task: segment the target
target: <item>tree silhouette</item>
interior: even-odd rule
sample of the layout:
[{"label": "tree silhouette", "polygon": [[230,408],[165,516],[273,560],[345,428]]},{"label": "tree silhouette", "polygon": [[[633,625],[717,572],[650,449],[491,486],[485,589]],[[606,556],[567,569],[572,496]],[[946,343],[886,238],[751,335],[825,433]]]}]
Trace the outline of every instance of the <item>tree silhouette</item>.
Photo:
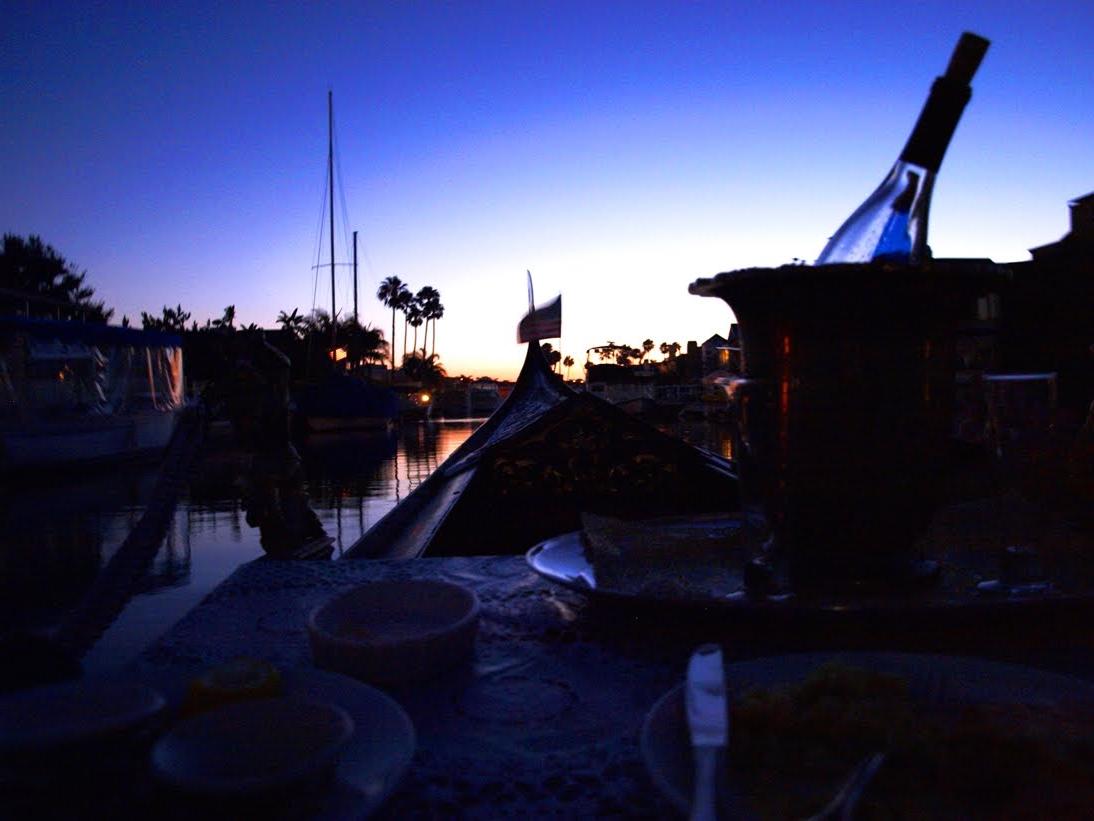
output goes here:
[{"label": "tree silhouette", "polygon": [[14,234],[5,234],[0,252],[0,305],[11,310],[29,310],[30,314],[63,318],[78,318],[95,323],[106,323],[114,313],[112,309],[107,309],[103,301],[93,301],[94,289],[86,284],[86,271],[79,271],[51,246],[44,244],[39,236],[32,235],[25,239]]},{"label": "tree silhouette", "polygon": [[435,354],[436,320],[444,316],[444,308],[440,301],[440,292],[431,286],[425,286],[418,291],[416,298],[422,312],[422,316],[426,323],[425,337],[423,341],[423,352],[427,344],[429,332],[429,322],[433,321],[433,346],[430,353]]},{"label": "tree silhouette", "polygon": [[675,359],[677,354],[681,348],[681,345],[677,342],[668,343],[666,342],[662,342],[659,348],[660,352],[669,360]]},{"label": "tree silhouette", "polygon": [[435,356],[435,348],[437,328],[437,320],[444,317],[444,306],[440,302],[438,293],[438,299],[434,302],[430,312],[430,317],[433,327],[433,334],[431,340],[431,354]]},{"label": "tree silhouette", "polygon": [[300,314],[297,308],[294,308],[290,315],[283,311],[279,312],[276,322],[281,325],[283,329],[291,334],[295,339],[299,339],[303,338],[306,328],[305,318]]},{"label": "tree silhouette", "polygon": [[142,311],[141,313],[142,325],[143,329],[179,333],[186,331],[186,323],[191,319],[191,314],[183,310],[180,304],[173,309],[164,305],[160,318]]},{"label": "tree silhouette", "polygon": [[643,341],[641,351],[638,357],[640,365],[647,354],[648,355],[654,348],[655,344],[652,339],[647,339]]},{"label": "tree silhouette", "polygon": [[348,361],[354,366],[364,362],[383,361],[386,355],[388,346],[380,330],[369,326],[362,326],[354,318],[350,317],[340,323],[337,330],[337,339],[339,346],[344,347],[346,351]]},{"label": "tree silhouette", "polygon": [[416,303],[416,298],[407,287],[399,296],[396,307],[404,316],[403,356],[406,357],[407,353],[408,335],[407,330],[410,319],[410,314]]},{"label": "tree silhouette", "polygon": [[440,386],[447,373],[435,355],[423,356],[413,354],[404,358],[403,367],[403,373],[408,379],[416,381],[433,390]]},{"label": "tree silhouette", "polygon": [[326,337],[330,337],[331,323],[330,314],[321,308],[315,308],[308,316],[304,318],[303,323],[306,333],[310,335],[315,334],[321,334]]},{"label": "tree silhouette", "polygon": [[414,341],[412,349],[417,354],[417,346],[418,328],[422,325],[424,321],[421,304],[416,295],[408,309],[408,319],[410,326],[414,328]]},{"label": "tree silhouette", "polygon": [[224,310],[222,317],[219,319],[213,320],[211,324],[213,328],[228,331],[235,331],[234,321],[236,310],[234,305],[228,305]]},{"label": "tree silhouette", "polygon": [[567,355],[562,361],[562,365],[566,368],[567,372],[567,379],[571,378],[570,377],[570,371],[575,362],[571,355]]},{"label": "tree silhouette", "polygon": [[554,350],[551,343],[541,343],[541,349],[548,364],[552,369],[553,372],[562,358],[562,354],[559,352]]},{"label": "tree silhouette", "polygon": [[404,294],[410,291],[398,276],[392,275],[382,281],[377,292],[377,298],[386,306],[392,308],[392,338],[390,342],[391,356],[391,378],[393,379],[396,366],[395,359],[395,315]]}]

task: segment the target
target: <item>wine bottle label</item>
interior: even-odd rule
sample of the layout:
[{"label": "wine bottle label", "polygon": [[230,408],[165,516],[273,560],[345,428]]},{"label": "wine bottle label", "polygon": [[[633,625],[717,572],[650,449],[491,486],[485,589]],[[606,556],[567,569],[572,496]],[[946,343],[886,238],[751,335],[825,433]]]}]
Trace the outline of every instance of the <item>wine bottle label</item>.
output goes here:
[{"label": "wine bottle label", "polygon": [[971,89],[966,85],[954,83],[945,77],[938,77],[932,86],[929,97],[901,154],[900,159],[932,171],[938,170],[964,108],[971,97]]}]

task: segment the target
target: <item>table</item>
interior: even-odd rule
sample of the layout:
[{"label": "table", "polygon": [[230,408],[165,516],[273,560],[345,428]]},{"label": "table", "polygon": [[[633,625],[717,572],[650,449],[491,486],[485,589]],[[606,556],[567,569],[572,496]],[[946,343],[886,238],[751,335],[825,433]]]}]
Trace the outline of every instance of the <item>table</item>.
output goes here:
[{"label": "table", "polygon": [[1070,625],[1038,625],[1035,634],[1021,634],[1020,625],[973,625],[963,630],[897,630],[866,625],[810,630],[807,625],[730,624],[720,612],[647,611],[601,603],[543,580],[531,571],[523,557],[463,557],[384,561],[285,562],[257,560],[240,568],[136,661],[136,673],[159,677],[168,671],[190,675],[241,655],[262,657],[285,669],[312,665],[304,624],[308,611],[340,591],[373,579],[434,578],[473,587],[483,604],[474,658],[428,682],[387,690],[406,709],[417,729],[418,750],[405,780],[380,812],[380,818],[671,816],[674,810],[655,792],[640,759],[637,740],[644,717],[657,698],[681,680],[689,653],[700,641],[719,640],[732,660],[801,650],[879,648],[983,655],[1094,679],[1094,650]]}]

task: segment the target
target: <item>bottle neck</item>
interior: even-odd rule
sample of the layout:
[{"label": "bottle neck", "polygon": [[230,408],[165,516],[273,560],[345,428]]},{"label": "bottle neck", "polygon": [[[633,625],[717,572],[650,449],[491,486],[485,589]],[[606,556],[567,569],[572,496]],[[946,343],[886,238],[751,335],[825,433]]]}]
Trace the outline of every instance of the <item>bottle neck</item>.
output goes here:
[{"label": "bottle neck", "polygon": [[967,84],[958,83],[944,76],[936,79],[931,89],[930,95],[900,156],[901,161],[916,165],[933,172],[937,172],[964,109],[971,97],[971,89]]}]

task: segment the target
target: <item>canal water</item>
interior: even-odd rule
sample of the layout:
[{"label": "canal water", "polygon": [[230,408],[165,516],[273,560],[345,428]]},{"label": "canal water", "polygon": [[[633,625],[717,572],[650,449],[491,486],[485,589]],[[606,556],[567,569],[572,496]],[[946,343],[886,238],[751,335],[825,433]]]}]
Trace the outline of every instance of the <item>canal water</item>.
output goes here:
[{"label": "canal water", "polygon": [[[156,480],[156,465],[116,468],[29,487],[7,487],[0,496],[0,634],[9,629],[35,629],[53,624],[81,601],[140,518]],[[150,568],[128,593],[127,602],[82,660],[86,673],[103,672],[125,664],[178,620],[241,564],[263,556],[258,530],[249,526],[239,500],[239,460],[230,447],[208,443],[180,496],[173,520]],[[334,543],[335,559],[419,484],[471,434],[483,420],[441,421],[409,423],[393,434],[353,433],[316,436],[301,445],[310,503]],[[693,421],[669,430],[693,443],[729,457],[729,434],[722,428]]]}]

